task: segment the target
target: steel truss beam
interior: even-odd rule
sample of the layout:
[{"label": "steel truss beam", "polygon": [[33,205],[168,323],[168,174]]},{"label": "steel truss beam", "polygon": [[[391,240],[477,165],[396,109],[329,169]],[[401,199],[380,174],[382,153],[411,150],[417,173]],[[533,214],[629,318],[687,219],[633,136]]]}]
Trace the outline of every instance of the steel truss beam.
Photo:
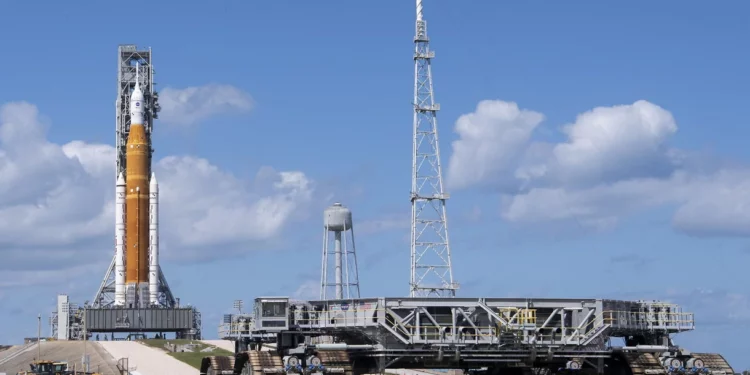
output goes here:
[{"label": "steel truss beam", "polygon": [[606,351],[609,336],[641,336],[654,338],[653,346],[662,343],[661,339],[671,334],[694,329],[693,314],[685,312],[677,305],[658,302],[627,301],[592,299],[583,300],[563,299],[499,299],[481,298],[477,299],[457,298],[453,299],[435,298],[378,298],[367,299],[291,302],[294,311],[288,328],[304,331],[321,331],[330,334],[363,333],[370,343],[377,343],[389,351],[408,348],[441,346],[471,348],[478,350],[505,348],[509,350],[527,346],[589,352]]}]

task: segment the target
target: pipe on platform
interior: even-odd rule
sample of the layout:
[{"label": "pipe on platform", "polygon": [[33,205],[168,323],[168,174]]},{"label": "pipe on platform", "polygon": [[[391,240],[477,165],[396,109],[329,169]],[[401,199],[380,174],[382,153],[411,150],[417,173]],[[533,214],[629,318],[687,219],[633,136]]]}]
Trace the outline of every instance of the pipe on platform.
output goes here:
[{"label": "pipe on platform", "polygon": [[615,351],[628,351],[649,352],[662,352],[669,351],[669,346],[653,345],[637,345],[635,346],[615,347],[611,348]]},{"label": "pipe on platform", "polygon": [[336,343],[332,344],[318,344],[313,346],[317,350],[354,350],[358,349],[360,350],[375,349],[375,345],[350,345],[343,343]]},{"label": "pipe on platform", "polygon": [[335,279],[336,285],[335,289],[336,293],[336,299],[343,299],[342,268],[342,251],[341,247],[342,231],[335,231]]}]

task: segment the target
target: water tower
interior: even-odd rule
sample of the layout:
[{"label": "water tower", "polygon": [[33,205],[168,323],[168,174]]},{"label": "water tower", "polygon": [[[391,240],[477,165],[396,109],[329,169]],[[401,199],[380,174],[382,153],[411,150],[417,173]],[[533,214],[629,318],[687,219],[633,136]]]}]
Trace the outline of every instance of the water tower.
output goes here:
[{"label": "water tower", "polygon": [[[339,299],[360,298],[357,265],[351,211],[340,203],[335,203],[324,211],[324,237],[320,299]],[[329,274],[329,254],[333,254],[334,264],[333,281]],[[335,294],[331,294],[330,288],[335,289]],[[330,232],[333,232],[333,239],[331,240]]]}]

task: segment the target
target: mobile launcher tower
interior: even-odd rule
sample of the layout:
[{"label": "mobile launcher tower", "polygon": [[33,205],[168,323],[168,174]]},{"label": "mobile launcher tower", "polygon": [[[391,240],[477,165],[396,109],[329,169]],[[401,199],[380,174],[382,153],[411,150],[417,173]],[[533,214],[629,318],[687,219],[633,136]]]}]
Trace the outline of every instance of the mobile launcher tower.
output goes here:
[{"label": "mobile launcher tower", "polygon": [[143,334],[149,332],[162,334],[174,332],[178,338],[200,339],[201,333],[201,315],[194,306],[180,307],[178,298],[174,297],[159,264],[158,239],[158,183],[151,169],[153,120],[159,117],[158,95],[154,90],[152,58],[151,49],[139,51],[135,45],[120,45],[118,49],[118,93],[116,104],[116,180],[115,254],[112,261],[92,303],[71,311],[67,297],[58,299],[58,310],[52,317],[52,332],[59,339],[74,339],[88,335],[76,331],[83,329],[89,333],[118,333]]}]

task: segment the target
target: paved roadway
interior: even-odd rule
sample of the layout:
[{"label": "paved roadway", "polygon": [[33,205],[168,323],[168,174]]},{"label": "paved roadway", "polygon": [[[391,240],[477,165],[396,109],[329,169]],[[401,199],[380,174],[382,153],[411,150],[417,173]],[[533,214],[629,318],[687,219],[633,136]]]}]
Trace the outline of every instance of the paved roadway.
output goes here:
[{"label": "paved roadway", "polygon": [[234,351],[234,341],[224,340],[202,340],[200,341],[206,344],[215,346],[221,349],[223,349],[233,353]]},{"label": "paved roadway", "polygon": [[121,358],[128,358],[128,362],[131,374],[150,375],[199,375],[199,371],[191,366],[170,356],[164,351],[150,347],[135,341],[99,341],[102,347],[113,357],[117,360]]}]

